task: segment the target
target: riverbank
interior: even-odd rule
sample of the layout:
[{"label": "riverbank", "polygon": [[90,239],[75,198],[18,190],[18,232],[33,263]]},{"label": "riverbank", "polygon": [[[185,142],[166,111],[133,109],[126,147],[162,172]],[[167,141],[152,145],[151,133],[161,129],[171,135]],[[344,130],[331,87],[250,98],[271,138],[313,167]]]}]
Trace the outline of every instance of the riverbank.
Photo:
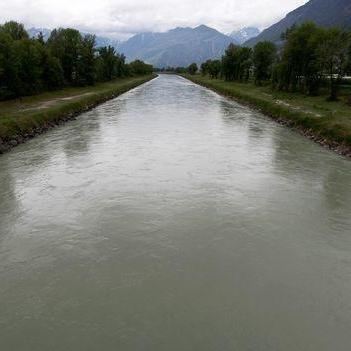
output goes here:
[{"label": "riverbank", "polygon": [[146,76],[133,77],[97,84],[93,86],[69,88],[14,100],[0,102],[0,154],[15,146],[64,122],[72,119],[81,113],[91,109],[101,103],[113,98],[150,80],[156,77],[156,75],[150,75]]},{"label": "riverbank", "polygon": [[346,98],[336,102],[327,102],[325,96],[307,97],[300,94],[295,94],[273,91],[268,87],[258,87],[252,84],[229,82],[219,79],[212,79],[198,75],[187,75],[181,75],[197,84],[201,85],[252,107],[271,117],[280,123],[296,129],[302,134],[320,144],[346,156],[351,157],[351,106],[347,105]]}]

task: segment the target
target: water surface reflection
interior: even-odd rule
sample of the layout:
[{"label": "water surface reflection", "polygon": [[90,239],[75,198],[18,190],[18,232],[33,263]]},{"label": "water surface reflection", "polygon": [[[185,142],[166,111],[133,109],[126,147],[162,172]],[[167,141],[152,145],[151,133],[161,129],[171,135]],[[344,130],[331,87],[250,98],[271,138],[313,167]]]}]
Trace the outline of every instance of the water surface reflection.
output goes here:
[{"label": "water surface reflection", "polygon": [[351,163],[257,113],[175,75],[161,77],[104,104],[72,121],[14,149],[0,158],[0,350],[7,350],[242,350],[348,350],[350,345],[351,311]]}]

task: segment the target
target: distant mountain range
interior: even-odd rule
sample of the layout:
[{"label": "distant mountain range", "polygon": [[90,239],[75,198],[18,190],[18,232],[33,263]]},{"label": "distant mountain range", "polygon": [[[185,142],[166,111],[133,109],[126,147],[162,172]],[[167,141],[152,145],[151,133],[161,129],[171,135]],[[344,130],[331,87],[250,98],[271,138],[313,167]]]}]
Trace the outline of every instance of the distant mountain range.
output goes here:
[{"label": "distant mountain range", "polygon": [[235,42],[232,38],[212,28],[202,25],[195,28],[177,28],[161,33],[143,33],[135,35],[125,42],[120,45],[119,50],[125,54],[128,60],[133,60],[138,58],[152,64],[156,67],[166,67],[187,66],[193,62],[195,62],[199,64],[209,59],[220,58],[230,43]]},{"label": "distant mountain range", "polygon": [[295,24],[299,24],[308,21],[313,21],[318,25],[327,27],[336,26],[347,28],[351,28],[351,0],[310,0],[309,2],[291,12],[283,19],[277,23],[265,30],[258,36],[245,42],[244,45],[247,46],[252,47],[260,41],[268,40],[279,44],[282,33]]},{"label": "distant mountain range", "polygon": [[[205,25],[201,25],[195,28],[177,28],[161,33],[154,33],[150,32],[137,34],[124,42],[104,37],[96,36],[96,47],[111,46],[127,57],[127,61],[132,61],[136,59],[140,59],[157,67],[172,67],[187,66],[194,62],[200,64],[209,59],[216,59],[221,57],[230,43],[239,45],[252,36],[259,34],[259,30],[255,28],[245,28],[239,31],[234,32],[229,36]],[[44,28],[32,28],[26,29],[31,37],[37,37],[41,31],[46,41],[50,36],[51,30]]]},{"label": "distant mountain range", "polygon": [[[121,42],[120,41],[104,37],[96,36],[96,47],[111,46],[118,50],[119,47]],[[46,28],[37,28],[31,27],[33,28],[27,29],[27,31],[30,37],[34,37],[33,38],[38,36],[40,32],[44,35],[44,40],[47,40],[50,36],[51,32],[52,31]],[[82,33],[83,35],[89,33]]]},{"label": "distant mountain range", "polygon": [[260,34],[260,30],[258,28],[254,27],[246,27],[242,29],[237,31],[233,31],[229,36],[238,44],[240,45],[252,38],[256,37]]},{"label": "distant mountain range", "polygon": [[50,37],[51,32],[52,31],[46,28],[39,28],[31,27],[33,28],[26,29],[26,30],[28,34],[31,38],[37,38],[40,33],[42,33],[45,41]]},{"label": "distant mountain range", "polygon": [[[299,24],[308,21],[312,21],[321,26],[339,26],[345,28],[351,28],[351,0],[311,0],[304,5],[291,12],[282,20],[260,33],[259,29],[252,27],[247,27],[227,35],[204,25],[193,28],[177,28],[161,33],[154,33],[150,32],[138,34],[123,42],[104,37],[96,36],[96,47],[111,45],[120,52],[125,54],[128,61],[140,59],[157,67],[168,67],[187,66],[193,62],[199,64],[209,59],[220,58],[230,43],[252,47],[260,41],[268,40],[279,44],[281,40],[281,34],[295,24]],[[30,28],[28,32],[34,38],[42,31],[45,40],[49,38],[51,31],[47,29]]]},{"label": "distant mountain range", "polygon": [[[129,62],[138,59],[142,60],[159,68],[166,67],[179,67],[187,66],[194,62],[200,64],[209,59],[217,59],[221,57],[228,46],[232,43],[239,45],[260,33],[258,29],[253,27],[244,28],[238,31],[234,31],[230,35],[226,35],[214,29],[204,25],[193,28],[187,27],[183,28],[179,27],[166,32],[158,33],[149,32],[137,34],[124,42],[104,37],[96,36],[96,47],[108,46],[109,45],[113,47],[119,52],[124,54]],[[26,30],[31,37],[37,37],[41,31],[46,41],[50,36],[51,30],[44,28],[37,28],[33,27]]]}]

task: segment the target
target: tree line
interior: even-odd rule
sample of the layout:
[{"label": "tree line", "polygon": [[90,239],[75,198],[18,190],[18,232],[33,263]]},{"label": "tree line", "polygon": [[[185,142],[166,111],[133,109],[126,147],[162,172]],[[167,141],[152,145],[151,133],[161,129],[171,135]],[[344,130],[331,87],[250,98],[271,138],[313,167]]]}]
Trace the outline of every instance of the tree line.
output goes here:
[{"label": "tree line", "polygon": [[153,70],[152,66],[138,60],[127,64],[124,55],[116,52],[114,48],[110,46],[96,48],[94,35],[83,35],[77,30],[69,28],[54,29],[46,42],[41,32],[37,38],[30,38],[23,25],[13,21],[0,25],[0,100],[4,100],[34,94],[45,91],[58,89],[69,86],[81,86],[92,85],[98,82],[108,81],[116,78],[140,75],[151,74]]},{"label": "tree line", "polygon": [[[299,92],[309,95],[318,95],[322,88],[328,87],[328,100],[337,100],[340,87],[346,75],[351,73],[351,33],[339,28],[322,28],[311,22],[307,22],[300,25],[292,27],[282,35],[283,45],[279,47],[269,41],[259,42],[253,49],[230,44],[221,60],[209,60],[203,63],[200,68],[202,74],[215,78],[221,77],[226,80],[243,82],[252,81],[257,85],[271,84],[274,89],[290,92]],[[195,63],[182,70],[194,75],[199,70]]]}]

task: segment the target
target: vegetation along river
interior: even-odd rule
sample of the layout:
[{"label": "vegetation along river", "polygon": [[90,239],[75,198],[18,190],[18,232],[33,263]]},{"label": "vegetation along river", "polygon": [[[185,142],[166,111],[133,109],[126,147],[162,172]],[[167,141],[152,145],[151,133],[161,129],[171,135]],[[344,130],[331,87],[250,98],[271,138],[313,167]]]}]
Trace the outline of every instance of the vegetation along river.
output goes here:
[{"label": "vegetation along river", "polygon": [[285,350],[351,350],[351,162],[327,150],[252,110],[177,76],[162,76],[82,115],[76,120],[54,129],[0,156],[0,350],[85,350],[148,350],[216,350]]}]

